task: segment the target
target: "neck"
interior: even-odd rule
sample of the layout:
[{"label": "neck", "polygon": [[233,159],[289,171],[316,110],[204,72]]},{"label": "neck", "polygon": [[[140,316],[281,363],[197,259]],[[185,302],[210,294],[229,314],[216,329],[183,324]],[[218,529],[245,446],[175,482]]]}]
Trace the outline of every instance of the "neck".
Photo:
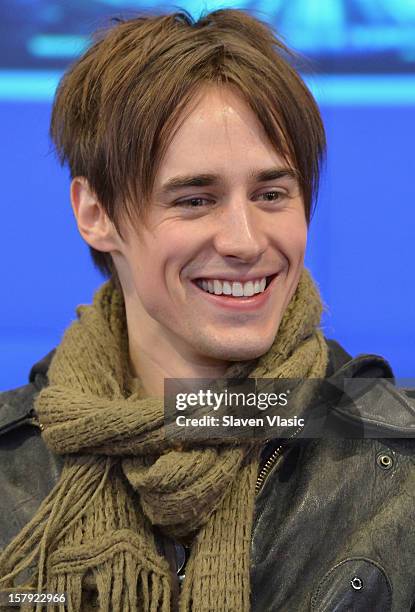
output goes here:
[{"label": "neck", "polygon": [[188,356],[181,351],[180,342],[169,342],[166,338],[151,334],[145,335],[135,334],[129,327],[129,350],[130,364],[133,374],[140,378],[142,385],[147,396],[163,397],[164,391],[164,378],[210,378],[214,379],[223,377],[231,362],[226,361],[220,361],[195,355]]}]

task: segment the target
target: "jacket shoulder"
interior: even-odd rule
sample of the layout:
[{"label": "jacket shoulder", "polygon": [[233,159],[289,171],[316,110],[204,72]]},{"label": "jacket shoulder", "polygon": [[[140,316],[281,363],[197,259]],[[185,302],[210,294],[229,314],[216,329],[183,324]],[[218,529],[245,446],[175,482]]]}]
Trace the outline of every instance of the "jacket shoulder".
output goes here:
[{"label": "jacket shoulder", "polygon": [[5,547],[30,519],[58,480],[62,467],[62,458],[52,453],[44,443],[38,422],[35,417],[34,404],[37,395],[47,380],[47,360],[42,368],[36,363],[30,374],[30,382],[26,385],[0,393],[0,489],[3,493],[0,497],[0,549]]}]

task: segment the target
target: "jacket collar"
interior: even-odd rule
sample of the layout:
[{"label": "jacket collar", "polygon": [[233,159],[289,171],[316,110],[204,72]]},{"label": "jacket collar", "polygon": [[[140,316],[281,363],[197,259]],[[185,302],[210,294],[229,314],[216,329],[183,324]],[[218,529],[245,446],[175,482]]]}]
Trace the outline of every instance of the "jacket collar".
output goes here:
[{"label": "jacket collar", "polygon": [[32,367],[29,376],[29,384],[4,392],[0,393],[0,436],[25,425],[39,426],[34,409],[34,400],[38,392],[48,383],[47,372],[55,350],[54,349]]},{"label": "jacket collar", "polygon": [[332,388],[333,395],[336,399],[332,406],[333,413],[346,424],[360,426],[360,437],[415,437],[415,390],[397,387],[393,372],[388,362],[377,355],[363,354],[344,364],[327,378]]},{"label": "jacket collar", "polygon": [[301,395],[292,395],[279,422],[272,427],[272,438],[274,442],[281,439],[308,438],[383,438],[396,437],[400,438],[415,437],[415,390],[397,388],[395,378],[390,364],[380,356],[372,354],[362,354],[353,358],[335,341],[326,339],[329,349],[329,360],[325,378],[314,390],[315,395],[312,403],[301,401]]}]

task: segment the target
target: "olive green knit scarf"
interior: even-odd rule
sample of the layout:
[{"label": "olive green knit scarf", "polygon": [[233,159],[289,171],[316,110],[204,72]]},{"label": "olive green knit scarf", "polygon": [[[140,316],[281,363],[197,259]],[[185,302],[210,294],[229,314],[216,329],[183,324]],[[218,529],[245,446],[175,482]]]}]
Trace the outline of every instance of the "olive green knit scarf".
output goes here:
[{"label": "olive green knit scarf", "polygon": [[[157,550],[153,526],[179,541],[194,535],[179,604],[180,612],[248,612],[250,607],[250,546],[260,448],[246,444],[195,447],[180,451],[163,436],[163,399],[141,397],[138,391],[129,392],[128,343],[123,298],[108,281],[97,292],[92,306],[78,307],[78,320],[69,327],[53,358],[48,374],[50,384],[37,396],[36,407],[44,441],[52,451],[66,457],[60,480],[41,505],[36,515],[0,555],[0,589],[17,585],[23,569],[34,566],[35,571],[25,584],[41,591],[67,593],[69,612],[93,609],[120,612],[167,612],[171,610],[172,585],[169,563]],[[231,365],[225,376],[249,373],[251,378],[324,378],[327,362],[327,346],[319,328],[322,306],[318,292],[308,272],[304,268],[298,287],[285,312],[272,348],[258,360]]]}]

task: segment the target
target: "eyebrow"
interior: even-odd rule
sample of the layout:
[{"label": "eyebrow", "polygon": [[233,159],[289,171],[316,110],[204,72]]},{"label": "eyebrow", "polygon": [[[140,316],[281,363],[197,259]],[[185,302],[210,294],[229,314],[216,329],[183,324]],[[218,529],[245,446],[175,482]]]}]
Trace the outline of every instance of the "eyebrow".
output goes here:
[{"label": "eyebrow", "polygon": [[[208,173],[203,173],[195,175],[186,175],[173,177],[168,180],[160,187],[159,194],[163,195],[171,193],[187,187],[201,187],[218,185],[221,181],[220,175]],[[255,182],[266,182],[283,178],[289,178],[298,181],[298,173],[293,169],[289,167],[283,167],[281,168],[271,168],[258,171],[250,171],[249,178]]]}]

